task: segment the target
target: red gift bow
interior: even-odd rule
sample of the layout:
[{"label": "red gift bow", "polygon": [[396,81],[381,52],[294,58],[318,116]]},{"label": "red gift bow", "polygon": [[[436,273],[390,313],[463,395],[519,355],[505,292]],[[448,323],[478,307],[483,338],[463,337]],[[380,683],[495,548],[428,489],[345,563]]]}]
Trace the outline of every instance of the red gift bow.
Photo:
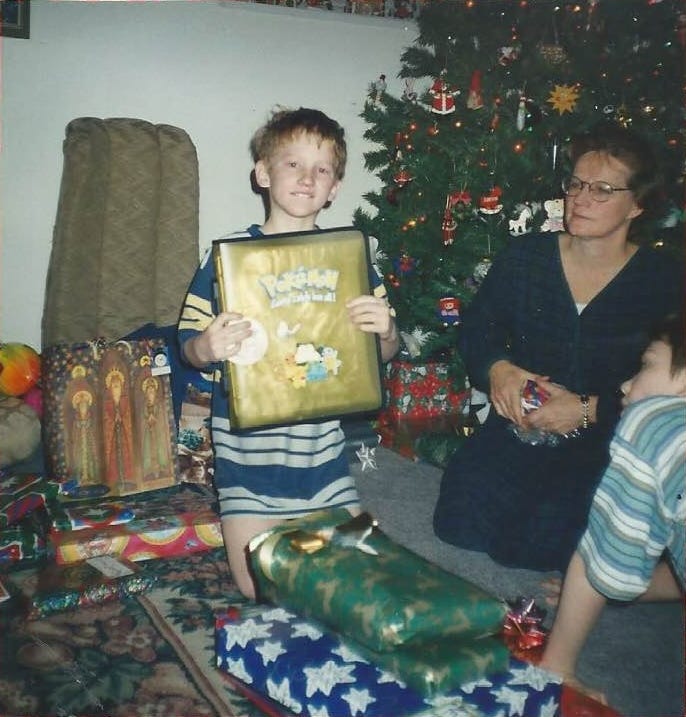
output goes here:
[{"label": "red gift bow", "polygon": [[521,597],[514,601],[508,601],[510,608],[505,617],[502,630],[506,643],[513,654],[529,661],[538,661],[540,654],[531,652],[544,646],[547,636],[547,631],[543,628],[542,623],[545,616],[545,611],[540,609],[533,598],[525,598]]}]

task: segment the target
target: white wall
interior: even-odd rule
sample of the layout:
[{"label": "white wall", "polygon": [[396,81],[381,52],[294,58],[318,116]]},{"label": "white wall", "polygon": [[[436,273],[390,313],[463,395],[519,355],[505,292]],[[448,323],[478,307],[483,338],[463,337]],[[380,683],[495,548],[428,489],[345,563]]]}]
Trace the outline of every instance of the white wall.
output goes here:
[{"label": "white wall", "polygon": [[366,125],[359,116],[370,83],[384,72],[390,92],[399,95],[402,89],[398,76],[401,52],[416,40],[416,26],[410,21],[345,15],[317,9],[292,9],[237,2],[174,0],[163,2],[91,2],[34,0],[31,5],[31,39],[1,39],[2,77],[0,196],[0,341],[20,341],[39,348],[44,289],[62,171],[62,145],[66,124],[76,116],[135,117],[185,128],[197,148],[200,174],[200,249],[207,247],[216,236],[263,219],[261,200],[249,188],[249,139],[275,104],[318,107],[342,123],[348,135],[349,161],[345,182],[334,205],[320,216],[322,227],[349,224],[364,192],[378,187],[378,180],[363,168],[363,152],[371,146],[362,138]]}]

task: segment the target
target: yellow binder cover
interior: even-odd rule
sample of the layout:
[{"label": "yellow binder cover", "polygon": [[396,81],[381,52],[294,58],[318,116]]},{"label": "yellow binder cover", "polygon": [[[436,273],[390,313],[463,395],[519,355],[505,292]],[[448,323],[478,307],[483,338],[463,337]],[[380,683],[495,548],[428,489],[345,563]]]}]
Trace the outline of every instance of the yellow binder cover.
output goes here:
[{"label": "yellow binder cover", "polygon": [[371,292],[370,277],[371,266],[367,239],[358,229],[345,228],[270,235],[259,238],[224,239],[213,242],[213,256],[217,281],[217,296],[220,310],[239,312],[252,323],[253,335],[242,344],[240,352],[224,363],[232,429],[253,429],[322,419],[378,410],[382,404],[381,364],[378,337],[374,334],[362,332],[351,323],[345,305],[348,300]]}]

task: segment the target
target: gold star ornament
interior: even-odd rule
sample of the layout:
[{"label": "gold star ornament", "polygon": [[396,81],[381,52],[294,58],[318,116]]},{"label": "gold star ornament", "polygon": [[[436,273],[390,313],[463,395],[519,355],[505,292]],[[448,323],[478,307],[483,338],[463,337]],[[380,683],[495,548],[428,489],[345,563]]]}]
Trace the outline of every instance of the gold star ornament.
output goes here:
[{"label": "gold star ornament", "polygon": [[571,112],[575,109],[579,95],[579,91],[577,86],[565,85],[555,85],[547,101],[556,110],[562,115],[565,112]]}]

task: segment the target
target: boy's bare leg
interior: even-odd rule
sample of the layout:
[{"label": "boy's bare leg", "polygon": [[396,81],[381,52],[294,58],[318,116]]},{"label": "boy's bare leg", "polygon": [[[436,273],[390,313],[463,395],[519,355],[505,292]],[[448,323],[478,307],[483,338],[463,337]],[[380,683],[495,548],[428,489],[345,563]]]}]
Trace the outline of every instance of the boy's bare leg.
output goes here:
[{"label": "boy's bare leg", "polygon": [[[221,519],[221,527],[231,573],[235,583],[242,594],[249,599],[255,599],[255,587],[249,567],[247,551],[248,544],[253,537],[282,523],[283,519],[271,519],[254,516],[230,516]],[[360,507],[352,507],[347,510],[354,516],[360,515]]]},{"label": "boy's bare leg", "polygon": [[262,532],[268,530],[282,522],[278,519],[271,519],[252,516],[230,516],[222,518],[221,526],[230,569],[233,579],[241,593],[249,599],[255,600],[255,587],[248,563],[247,546],[251,539]]}]

